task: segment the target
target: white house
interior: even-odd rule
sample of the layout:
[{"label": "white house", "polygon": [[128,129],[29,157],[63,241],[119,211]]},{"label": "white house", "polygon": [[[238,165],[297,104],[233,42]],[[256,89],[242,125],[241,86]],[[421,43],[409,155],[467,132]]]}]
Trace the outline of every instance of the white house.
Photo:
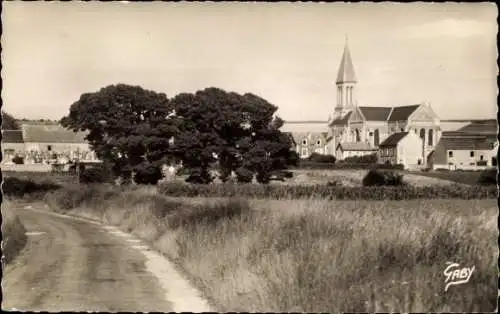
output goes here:
[{"label": "white house", "polygon": [[387,138],[379,145],[378,158],[380,163],[396,164],[400,164],[404,165],[405,169],[421,167],[424,163],[423,157],[424,149],[424,141],[417,133],[409,131],[411,132],[400,132],[391,135]]},{"label": "white house", "polygon": [[463,132],[444,132],[435,150],[429,158],[429,164],[432,169],[447,169],[454,170],[458,169],[469,170],[474,170],[483,169],[488,167],[497,166],[497,162],[498,142],[495,135],[468,134]]},{"label": "white house", "polygon": [[348,157],[369,155],[373,154],[377,152],[377,148],[374,147],[368,143],[364,142],[357,142],[351,143],[340,143],[338,144],[335,152],[335,156],[337,160],[341,160]]}]

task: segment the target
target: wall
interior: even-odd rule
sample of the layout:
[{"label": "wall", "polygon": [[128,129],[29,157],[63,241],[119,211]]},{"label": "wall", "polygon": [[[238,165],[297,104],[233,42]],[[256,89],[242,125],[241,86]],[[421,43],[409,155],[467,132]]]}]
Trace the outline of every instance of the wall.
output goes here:
[{"label": "wall", "polygon": [[52,170],[52,166],[47,164],[23,164],[19,165],[15,164],[4,164],[0,167],[2,171],[23,172],[49,172]]},{"label": "wall", "polygon": [[[92,161],[96,159],[95,153],[90,148],[89,144],[85,143],[29,143],[25,143],[26,154],[25,163],[36,163],[37,161],[44,160],[41,162],[48,162],[48,160],[52,159],[52,155],[55,154],[58,156],[58,162],[64,163],[74,158],[78,157],[82,160]],[[51,151],[47,150],[50,145]]]},{"label": "wall", "polygon": [[[13,157],[17,155],[24,156],[24,143],[2,143],[2,150],[3,156],[2,163],[7,163],[11,162]],[[14,150],[14,154],[9,154],[8,151],[10,150]]]},{"label": "wall", "polygon": [[[403,164],[407,167],[411,167],[424,166],[425,162],[422,157],[422,139],[415,133],[410,132],[398,143],[398,163]],[[420,159],[420,165],[418,164]]]},{"label": "wall", "polygon": [[388,163],[393,164],[397,164],[397,147],[384,147],[379,149],[377,153],[378,158],[378,162],[383,164]]},{"label": "wall", "polygon": [[487,161],[487,166],[492,166],[492,157],[496,156],[496,150],[472,150],[474,153],[474,157],[470,157],[471,150],[452,150],[453,153],[453,157],[449,157],[448,152],[451,150],[447,150],[445,155],[447,159],[446,165],[451,163],[459,169],[476,168],[476,163],[481,160],[481,156],[483,156],[483,160]]}]

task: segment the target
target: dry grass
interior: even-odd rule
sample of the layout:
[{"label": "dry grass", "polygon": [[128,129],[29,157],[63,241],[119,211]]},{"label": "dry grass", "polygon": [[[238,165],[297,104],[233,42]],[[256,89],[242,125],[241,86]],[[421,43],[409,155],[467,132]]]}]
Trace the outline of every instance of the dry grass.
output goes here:
[{"label": "dry grass", "polygon": [[26,230],[22,224],[18,217],[12,209],[11,203],[4,200],[1,205],[2,223],[1,230],[2,228],[2,253],[5,257],[4,261],[8,264],[15,258],[24,247],[27,241],[27,237],[25,234]]},{"label": "dry grass", "polygon": [[[361,186],[363,178],[367,174],[368,170],[358,169],[337,169],[335,170],[294,170],[294,174],[295,178],[287,180],[285,184],[325,184],[338,179],[344,186]],[[413,173],[403,172],[404,176],[404,181],[414,186],[445,185],[449,185],[459,183],[452,180],[448,180],[444,177],[434,177],[418,174],[420,173]]]},{"label": "dry grass", "polygon": [[[467,200],[364,201],[280,200],[236,200],[189,198],[167,198],[156,194],[155,189],[137,189],[132,192],[112,193],[94,190],[91,201],[80,203],[80,211],[137,234],[180,265],[219,307],[220,311],[327,312],[408,311],[417,312],[444,311],[491,311],[496,307],[497,284],[497,206],[495,200]],[[444,293],[444,269],[447,261],[454,261],[464,266],[475,266],[475,270],[469,283],[453,287]],[[105,193],[110,197],[103,201]]]}]

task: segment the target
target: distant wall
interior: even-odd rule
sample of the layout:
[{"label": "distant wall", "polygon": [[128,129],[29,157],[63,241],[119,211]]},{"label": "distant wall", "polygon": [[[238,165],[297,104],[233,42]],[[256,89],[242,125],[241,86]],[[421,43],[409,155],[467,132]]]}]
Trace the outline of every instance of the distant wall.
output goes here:
[{"label": "distant wall", "polygon": [[47,164],[19,164],[21,165],[13,164],[3,164],[1,165],[1,169],[2,171],[23,172],[49,172],[52,170],[52,166]]}]

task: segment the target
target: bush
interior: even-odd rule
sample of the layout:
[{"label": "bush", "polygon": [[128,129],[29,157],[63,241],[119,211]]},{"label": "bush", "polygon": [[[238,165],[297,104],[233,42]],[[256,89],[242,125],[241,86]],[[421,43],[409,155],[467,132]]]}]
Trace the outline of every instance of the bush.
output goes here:
[{"label": "bush", "polygon": [[480,185],[492,185],[496,186],[497,184],[497,170],[496,168],[493,168],[482,171],[482,172],[478,179],[477,183]]},{"label": "bush", "polygon": [[253,173],[253,172],[245,168],[241,167],[237,169],[236,169],[235,173],[237,178],[237,181],[240,183],[248,183],[252,182],[254,174]]},{"label": "bush", "polygon": [[96,166],[85,168],[80,173],[80,183],[88,184],[93,183],[102,183],[111,182],[112,180],[112,176],[111,172],[109,168],[103,165],[100,165]]},{"label": "bush", "polygon": [[376,169],[371,169],[366,175],[363,179],[363,186],[400,186],[404,184],[403,179],[403,175],[392,171],[383,171]]},{"label": "bush", "polygon": [[186,178],[186,182],[190,183],[201,184],[208,184],[212,182],[213,178],[208,169],[204,168],[195,168],[193,169],[189,169],[189,175],[187,179]]},{"label": "bush", "polygon": [[7,196],[16,197],[23,197],[27,195],[42,194],[55,190],[60,188],[61,186],[52,182],[45,181],[40,183],[34,181],[29,179],[23,179],[12,177],[3,178],[5,179],[2,185],[3,194]]},{"label": "bush", "polygon": [[16,155],[16,156],[12,158],[12,162],[15,164],[24,164],[24,158],[20,156]]},{"label": "bush", "polygon": [[378,158],[376,153],[372,154],[363,156],[356,156],[348,157],[340,161],[339,162],[339,163],[356,164],[373,164],[378,162]]},{"label": "bush", "polygon": [[395,165],[391,164],[363,163],[347,163],[339,161],[335,164],[327,163],[322,163],[305,160],[300,162],[299,169],[318,169],[331,170],[338,169],[336,170],[347,169],[366,169],[366,170],[375,168],[384,169],[404,170],[404,165],[397,164]]},{"label": "bush", "polygon": [[312,153],[308,159],[310,161],[320,163],[330,163],[334,164],[336,160],[335,156],[331,155],[324,155],[316,153]]},{"label": "bush", "polygon": [[156,185],[161,178],[162,180],[163,174],[160,167],[155,166],[151,165],[145,165],[145,166],[138,169],[134,176],[134,180],[137,184],[141,184]]}]

